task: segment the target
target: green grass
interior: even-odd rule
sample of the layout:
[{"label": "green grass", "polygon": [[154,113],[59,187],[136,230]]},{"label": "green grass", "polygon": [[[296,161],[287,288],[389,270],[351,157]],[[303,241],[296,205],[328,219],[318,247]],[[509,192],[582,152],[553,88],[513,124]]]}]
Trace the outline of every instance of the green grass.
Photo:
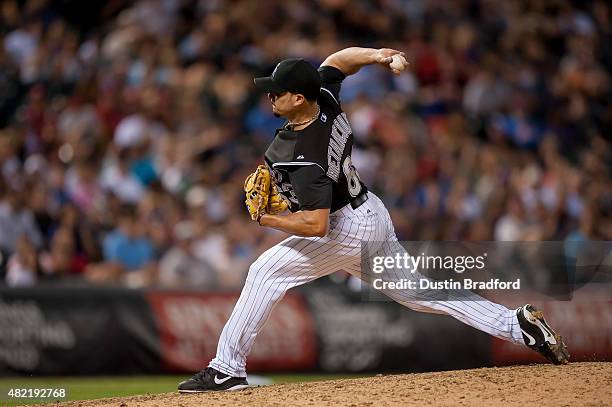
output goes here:
[{"label": "green grass", "polygon": [[[10,388],[68,388],[68,400],[81,400],[145,394],[152,394],[176,391],[177,383],[189,376],[188,374],[179,376],[140,376],[88,377],[22,377],[0,378],[0,387],[4,394],[0,396],[0,406],[13,406],[27,404],[41,403],[44,401],[22,399],[11,401],[6,401],[6,391]],[[275,383],[284,383],[329,380],[341,378],[348,378],[363,377],[363,375],[324,375],[302,374],[290,374],[288,375],[268,375],[263,377],[270,379]],[[51,402],[55,400],[47,400]]]}]

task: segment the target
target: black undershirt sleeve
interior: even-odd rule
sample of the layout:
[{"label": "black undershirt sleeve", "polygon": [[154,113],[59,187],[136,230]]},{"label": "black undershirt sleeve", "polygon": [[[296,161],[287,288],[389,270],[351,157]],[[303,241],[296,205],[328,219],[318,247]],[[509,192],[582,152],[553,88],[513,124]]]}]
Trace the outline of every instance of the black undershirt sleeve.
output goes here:
[{"label": "black undershirt sleeve", "polygon": [[339,94],[341,87],[342,82],[346,77],[346,75],[336,68],[331,66],[322,66],[318,69],[319,73],[322,87],[330,91],[333,95],[338,104],[340,100]]},{"label": "black undershirt sleeve", "polygon": [[332,200],[332,181],[319,166],[312,164],[298,167],[289,173],[290,181],[300,204],[299,207],[300,210],[310,210],[331,208]]}]

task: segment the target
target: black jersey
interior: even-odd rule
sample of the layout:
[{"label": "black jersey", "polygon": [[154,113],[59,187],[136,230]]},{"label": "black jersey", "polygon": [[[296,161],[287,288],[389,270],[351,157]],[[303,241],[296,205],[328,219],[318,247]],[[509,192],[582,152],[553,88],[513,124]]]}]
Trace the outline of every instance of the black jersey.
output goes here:
[{"label": "black jersey", "polygon": [[351,159],[353,136],[346,114],[342,111],[339,100],[339,91],[345,76],[340,70],[329,66],[324,66],[319,68],[322,87],[317,101],[320,107],[319,117],[306,128],[296,131],[277,129],[275,138],[265,153],[265,162],[271,170],[272,177],[280,193],[288,199],[291,211],[330,208],[331,213],[341,208],[368,190],[361,181]]}]

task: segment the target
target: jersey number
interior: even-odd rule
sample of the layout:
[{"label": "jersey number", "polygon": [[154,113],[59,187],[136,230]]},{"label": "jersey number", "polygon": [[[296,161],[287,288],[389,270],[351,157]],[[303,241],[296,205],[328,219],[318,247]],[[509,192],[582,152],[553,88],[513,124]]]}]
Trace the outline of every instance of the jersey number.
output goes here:
[{"label": "jersey number", "polygon": [[272,169],[271,174],[274,182],[278,188],[280,193],[291,202],[299,206],[299,202],[296,195],[290,182],[283,182],[284,177],[282,173],[276,169]]},{"label": "jersey number", "polygon": [[348,185],[348,189],[349,193],[352,197],[356,197],[360,193],[362,188],[359,176],[355,167],[353,164],[350,156],[347,156],[343,163],[343,171],[346,177]]},{"label": "jersey number", "polygon": [[288,200],[297,205],[299,205],[299,202],[296,196],[291,183],[282,183],[280,188],[281,192]]}]

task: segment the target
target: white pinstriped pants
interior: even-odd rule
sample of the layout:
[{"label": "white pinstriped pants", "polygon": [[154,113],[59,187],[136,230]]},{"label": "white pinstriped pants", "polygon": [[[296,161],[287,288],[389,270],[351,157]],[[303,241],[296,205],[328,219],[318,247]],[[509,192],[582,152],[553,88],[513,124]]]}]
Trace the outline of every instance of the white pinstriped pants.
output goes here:
[{"label": "white pinstriped pants", "polygon": [[[246,377],[246,359],[252,348],[255,339],[275,306],[289,289],[343,269],[356,277],[361,277],[361,241],[390,242],[394,250],[402,249],[397,240],[389,214],[381,200],[369,191],[369,199],[354,211],[350,204],[330,215],[330,231],[326,237],[290,237],[264,252],[250,267],[243,290],[220,336],[216,356],[208,365],[225,374],[236,377]],[[416,311],[450,315],[466,324],[500,338],[519,344],[524,344],[515,311],[487,300],[466,290],[448,292],[458,294],[442,301],[420,297],[416,300],[401,290],[382,291],[397,302]],[[412,278],[408,272],[406,278]]]}]

